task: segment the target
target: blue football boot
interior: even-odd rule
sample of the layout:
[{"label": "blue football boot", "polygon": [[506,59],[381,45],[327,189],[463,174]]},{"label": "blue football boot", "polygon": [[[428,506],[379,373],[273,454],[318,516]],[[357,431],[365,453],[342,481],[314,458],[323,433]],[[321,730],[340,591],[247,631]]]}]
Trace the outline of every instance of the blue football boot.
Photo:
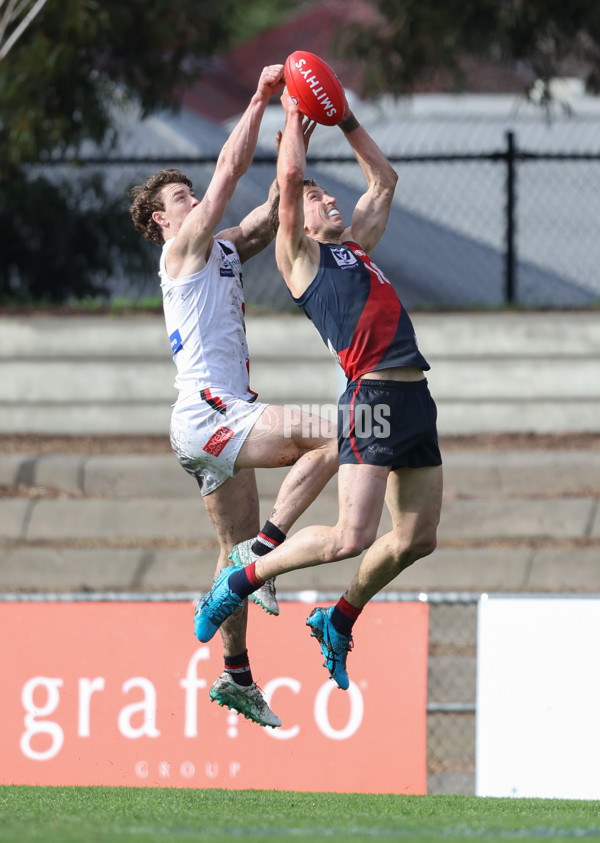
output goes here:
[{"label": "blue football boot", "polygon": [[306,622],[311,629],[311,636],[316,637],[320,645],[322,653],[325,659],[324,666],[328,669],[330,676],[342,690],[347,690],[349,686],[349,680],[346,668],[346,656],[353,646],[353,639],[338,632],[331,623],[331,616],[334,607],[326,608],[315,608],[310,614]]},{"label": "blue football boot", "polygon": [[229,588],[229,577],[238,570],[235,566],[229,566],[221,571],[214,583],[212,588],[198,604],[195,611],[194,622],[196,638],[205,643],[210,641],[222,623],[238,608],[243,605],[243,599]]}]

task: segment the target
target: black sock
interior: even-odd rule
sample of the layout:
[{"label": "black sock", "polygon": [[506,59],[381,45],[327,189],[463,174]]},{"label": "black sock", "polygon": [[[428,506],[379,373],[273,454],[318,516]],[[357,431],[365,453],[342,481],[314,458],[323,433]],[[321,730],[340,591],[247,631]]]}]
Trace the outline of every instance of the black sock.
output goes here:
[{"label": "black sock", "polygon": [[252,552],[259,556],[263,556],[280,545],[285,541],[286,535],[276,526],[271,522],[268,519],[251,546]]},{"label": "black sock", "polygon": [[334,628],[341,634],[347,637],[351,637],[354,623],[362,611],[362,608],[355,607],[347,602],[344,597],[341,597],[333,610],[331,616],[331,622]]},{"label": "black sock", "polygon": [[236,684],[247,687],[251,685],[253,681],[247,650],[236,656],[224,656],[225,672],[229,673]]},{"label": "black sock", "polygon": [[247,597],[261,585],[251,580],[248,574],[248,568],[251,567],[251,573],[254,574],[254,563],[250,563],[250,565],[243,568],[236,569],[230,576],[228,582],[229,589],[243,599]]}]

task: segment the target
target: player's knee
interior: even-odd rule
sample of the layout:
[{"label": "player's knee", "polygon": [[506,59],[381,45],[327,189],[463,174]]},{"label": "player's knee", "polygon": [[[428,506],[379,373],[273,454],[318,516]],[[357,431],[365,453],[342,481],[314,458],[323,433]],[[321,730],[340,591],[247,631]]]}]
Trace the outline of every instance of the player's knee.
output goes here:
[{"label": "player's knee", "polygon": [[422,541],[416,544],[415,551],[416,555],[415,558],[418,559],[425,557],[433,553],[437,546],[437,541],[435,537]]},{"label": "player's knee", "polygon": [[299,460],[303,453],[294,441],[290,441],[280,450],[277,461],[277,466],[284,467],[291,467]]},{"label": "player's knee", "polygon": [[351,558],[360,554],[372,545],[376,537],[376,530],[365,529],[360,531],[353,531],[342,535],[341,538],[339,550],[337,557],[339,559]]},{"label": "player's knee", "polygon": [[324,463],[329,464],[337,470],[338,464],[338,452],[337,439],[333,436],[324,436],[302,441],[298,446],[301,453],[307,453],[311,452],[315,457]]},{"label": "player's knee", "polygon": [[437,540],[435,534],[416,538],[406,549],[403,555],[409,564],[410,564],[433,553],[437,546]]},{"label": "player's knee", "polygon": [[418,560],[431,554],[436,549],[437,543],[435,534],[412,537],[412,539],[408,541],[400,539],[393,545],[391,555],[397,566],[399,571],[411,565]]}]

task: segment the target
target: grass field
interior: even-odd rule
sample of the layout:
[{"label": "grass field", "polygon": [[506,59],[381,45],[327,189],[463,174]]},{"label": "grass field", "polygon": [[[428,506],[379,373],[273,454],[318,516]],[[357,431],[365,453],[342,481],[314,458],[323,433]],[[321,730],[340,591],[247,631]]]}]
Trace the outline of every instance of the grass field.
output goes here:
[{"label": "grass field", "polygon": [[41,841],[48,843],[102,843],[131,840],[147,843],[175,840],[219,841],[239,838],[247,843],[289,838],[335,841],[368,841],[394,838],[419,841],[461,841],[481,838],[486,841],[600,840],[600,801],[525,799],[501,799],[453,796],[412,796],[176,789],[81,787],[0,787],[0,841],[14,843]]}]

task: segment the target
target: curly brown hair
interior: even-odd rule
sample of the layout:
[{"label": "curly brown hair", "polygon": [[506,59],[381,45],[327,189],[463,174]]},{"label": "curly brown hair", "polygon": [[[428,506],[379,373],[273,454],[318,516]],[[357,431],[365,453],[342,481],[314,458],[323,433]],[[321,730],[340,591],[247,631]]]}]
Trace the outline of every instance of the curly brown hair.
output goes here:
[{"label": "curly brown hair", "polygon": [[153,175],[142,185],[135,186],[128,191],[131,202],[129,211],[135,227],[146,239],[153,243],[160,245],[164,242],[162,227],[153,220],[152,215],[155,211],[165,211],[164,204],[162,200],[162,190],[164,186],[173,183],[183,183],[192,189],[192,182],[184,173],[175,168],[161,170]]}]

